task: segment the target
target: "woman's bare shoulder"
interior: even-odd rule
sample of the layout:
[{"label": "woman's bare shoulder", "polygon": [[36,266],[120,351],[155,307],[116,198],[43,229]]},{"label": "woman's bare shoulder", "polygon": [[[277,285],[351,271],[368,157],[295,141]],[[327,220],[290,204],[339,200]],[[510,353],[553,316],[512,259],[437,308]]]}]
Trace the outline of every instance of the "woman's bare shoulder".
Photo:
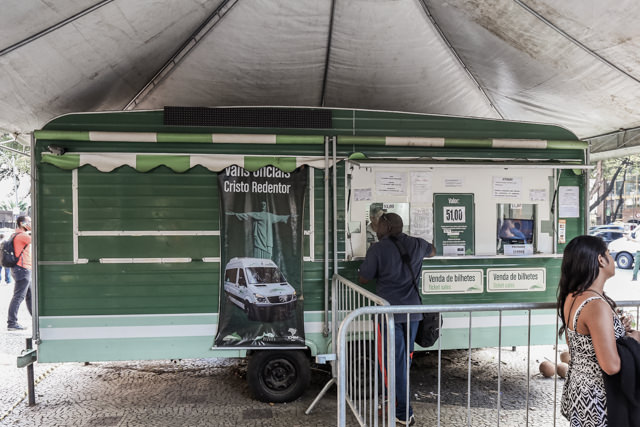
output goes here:
[{"label": "woman's bare shoulder", "polygon": [[586,321],[588,317],[589,318],[596,318],[601,319],[605,317],[607,318],[611,318],[613,312],[611,307],[608,302],[601,297],[597,296],[593,297],[592,296],[588,296],[582,300],[585,301],[591,298],[591,300],[586,304],[585,304],[581,313],[581,318],[584,314]]}]

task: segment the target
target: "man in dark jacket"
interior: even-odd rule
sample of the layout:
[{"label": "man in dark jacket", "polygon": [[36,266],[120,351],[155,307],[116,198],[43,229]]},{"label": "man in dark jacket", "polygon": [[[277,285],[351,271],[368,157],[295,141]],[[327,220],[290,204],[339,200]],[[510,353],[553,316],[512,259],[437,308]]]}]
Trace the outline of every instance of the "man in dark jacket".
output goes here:
[{"label": "man in dark jacket", "polygon": [[[371,246],[367,252],[366,257],[359,270],[359,281],[366,284],[369,280],[376,279],[376,293],[393,305],[422,305],[421,297],[418,291],[423,259],[435,255],[435,247],[423,239],[412,237],[402,233],[403,221],[399,215],[392,213],[385,213],[380,218],[377,225],[376,232],[379,241]],[[407,325],[407,316],[402,314],[395,315],[395,351],[396,373],[396,411],[397,423],[412,426],[415,422],[412,409],[406,397],[409,386],[407,372],[407,350],[412,357],[415,337],[422,313],[411,314],[409,323]],[[407,327],[410,333],[409,342],[406,342]]]}]

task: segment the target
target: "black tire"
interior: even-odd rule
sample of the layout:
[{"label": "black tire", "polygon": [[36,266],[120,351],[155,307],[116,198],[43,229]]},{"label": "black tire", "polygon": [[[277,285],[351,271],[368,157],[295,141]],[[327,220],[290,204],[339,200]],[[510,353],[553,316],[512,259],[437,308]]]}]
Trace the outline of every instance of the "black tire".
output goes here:
[{"label": "black tire", "polygon": [[625,269],[631,269],[633,266],[634,261],[634,257],[630,254],[625,252],[621,252],[616,258],[616,264],[618,268]]},{"label": "black tire", "polygon": [[309,360],[305,353],[301,351],[267,350],[263,351],[257,351],[249,358],[247,378],[250,390],[257,400],[265,402],[290,402],[301,396],[310,383],[310,365]]}]

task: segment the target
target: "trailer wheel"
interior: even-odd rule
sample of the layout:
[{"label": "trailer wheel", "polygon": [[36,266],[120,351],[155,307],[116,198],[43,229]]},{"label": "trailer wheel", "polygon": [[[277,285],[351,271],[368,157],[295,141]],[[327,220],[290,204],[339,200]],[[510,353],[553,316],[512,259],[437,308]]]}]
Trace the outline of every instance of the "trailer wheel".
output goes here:
[{"label": "trailer wheel", "polygon": [[624,252],[618,255],[616,259],[616,263],[619,268],[624,269],[631,269],[633,265],[634,259],[634,258],[631,254]]},{"label": "trailer wheel", "polygon": [[256,399],[265,402],[288,402],[296,399],[301,396],[308,385],[310,380],[310,366],[308,357],[301,351],[264,350],[255,352],[249,359],[247,377],[250,390]]}]

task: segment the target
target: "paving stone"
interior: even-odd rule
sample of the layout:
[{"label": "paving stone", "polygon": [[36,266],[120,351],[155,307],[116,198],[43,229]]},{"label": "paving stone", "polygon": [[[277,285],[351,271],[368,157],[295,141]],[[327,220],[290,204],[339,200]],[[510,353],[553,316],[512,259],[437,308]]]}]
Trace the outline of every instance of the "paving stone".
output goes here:
[{"label": "paving stone", "polygon": [[[286,404],[272,404],[255,401],[250,395],[246,381],[247,361],[240,359],[206,359],[174,361],[39,364],[35,365],[37,405],[29,408],[26,398],[26,369],[16,369],[16,357],[25,346],[25,338],[31,334],[0,330],[0,426],[126,427],[151,426],[155,427],[240,426],[332,426],[336,424],[336,387],[332,387],[310,415],[303,413],[330,378],[329,373],[320,369],[312,369],[311,384],[300,399]],[[529,426],[553,426],[554,395],[557,403],[556,426],[563,427],[569,425],[559,414],[559,403],[562,387],[562,379],[556,385],[552,379],[544,378],[538,373],[538,365],[545,357],[553,360],[554,352],[552,346],[532,347],[531,359],[527,365],[526,348],[503,349],[501,353],[500,390],[498,395],[498,348],[476,350],[472,351],[470,411],[467,407],[468,397],[467,375],[469,367],[467,350],[442,352],[442,377],[440,381],[440,420],[442,426],[467,426],[469,419],[472,426],[495,426],[499,417],[501,426],[526,425],[528,386],[529,412]],[[414,407],[418,425],[435,426],[438,418],[437,352],[416,355],[412,376]],[[7,310],[9,289],[0,288],[0,315]],[[18,316],[21,323],[30,325],[30,318],[24,307]],[[358,425],[353,416],[348,414],[348,426]],[[501,406],[500,413],[496,410],[499,395]]]}]

